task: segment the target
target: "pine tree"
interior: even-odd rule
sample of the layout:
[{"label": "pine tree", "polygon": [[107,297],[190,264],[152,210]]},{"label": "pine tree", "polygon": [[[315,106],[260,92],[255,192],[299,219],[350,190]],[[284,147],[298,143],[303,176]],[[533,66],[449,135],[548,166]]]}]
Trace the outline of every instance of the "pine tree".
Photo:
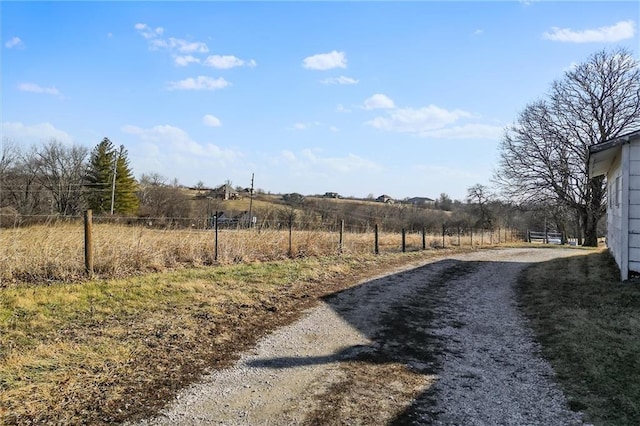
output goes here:
[{"label": "pine tree", "polygon": [[[108,138],[104,138],[94,149],[91,155],[87,174],[88,188],[88,206],[97,213],[110,213],[112,208],[112,196],[113,198],[113,212],[123,214],[133,214],[137,212],[139,205],[139,201],[136,195],[137,183],[132,173],[124,146],[120,146],[119,152]],[[115,192],[114,189],[114,165],[115,167]]]},{"label": "pine tree", "polygon": [[138,187],[130,167],[126,149],[121,145],[117,156],[115,194],[114,212],[127,215],[136,213],[139,207],[139,200],[136,194]]},{"label": "pine tree", "polygon": [[96,213],[110,212],[111,192],[113,177],[114,161],[116,153],[114,146],[108,138],[104,138],[93,150],[90,157],[87,175],[88,197],[88,206]]}]

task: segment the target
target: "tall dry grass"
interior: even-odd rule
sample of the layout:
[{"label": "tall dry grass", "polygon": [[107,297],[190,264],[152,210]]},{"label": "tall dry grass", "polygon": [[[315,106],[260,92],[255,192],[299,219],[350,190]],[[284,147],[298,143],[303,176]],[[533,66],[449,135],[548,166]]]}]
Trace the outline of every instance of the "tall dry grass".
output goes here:
[{"label": "tall dry grass", "polygon": [[[341,251],[346,254],[372,253],[374,249],[374,232],[358,233],[348,232],[344,234],[341,248],[339,232],[294,230],[291,235],[291,251],[289,247],[289,231],[248,229],[242,230],[219,230],[216,256],[215,233],[211,230],[166,230],[110,224],[97,224],[93,226],[94,272],[99,277],[105,278],[122,277],[142,273],[208,265],[277,260],[281,258],[335,255]],[[84,229],[81,223],[42,225],[21,228],[3,229],[0,233],[0,286],[18,282],[44,283],[52,281],[76,281],[84,278]],[[379,248],[381,252],[401,251],[402,241],[400,233],[379,232]],[[406,233],[406,250],[422,249],[422,234],[418,232]],[[472,243],[470,236],[447,235],[444,239],[444,246],[468,245]],[[497,236],[486,234],[482,236],[477,234],[473,236],[473,245],[498,243]],[[425,241],[427,248],[442,247],[443,235],[427,235]],[[509,237],[513,240],[513,235],[504,233],[500,236],[504,240]]]}]

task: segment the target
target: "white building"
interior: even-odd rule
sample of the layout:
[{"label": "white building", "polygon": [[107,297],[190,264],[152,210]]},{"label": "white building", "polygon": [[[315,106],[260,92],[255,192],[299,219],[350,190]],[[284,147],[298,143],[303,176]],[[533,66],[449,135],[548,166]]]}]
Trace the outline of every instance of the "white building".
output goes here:
[{"label": "white building", "polygon": [[607,245],[620,269],[622,280],[628,280],[630,273],[640,273],[640,130],[629,133],[608,141],[594,145],[589,148],[589,178],[605,175],[607,184]]}]

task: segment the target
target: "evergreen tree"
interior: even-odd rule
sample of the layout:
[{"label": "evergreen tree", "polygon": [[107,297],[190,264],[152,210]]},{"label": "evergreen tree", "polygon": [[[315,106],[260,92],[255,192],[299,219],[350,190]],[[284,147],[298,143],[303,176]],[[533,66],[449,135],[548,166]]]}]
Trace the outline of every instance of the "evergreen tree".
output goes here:
[{"label": "evergreen tree", "polygon": [[114,161],[116,153],[115,149],[112,143],[108,138],[104,138],[93,150],[90,157],[87,175],[88,197],[88,206],[96,213],[101,213],[110,212],[111,200],[111,193],[113,178]]},{"label": "evergreen tree", "polygon": [[[132,173],[124,146],[117,150],[108,138],[104,138],[94,149],[91,155],[87,174],[88,190],[88,206],[97,213],[110,213],[112,206],[112,196],[113,198],[113,213],[132,214],[136,212],[139,205],[139,201],[136,195],[137,185]],[[114,189],[114,165],[115,167],[115,192]]]},{"label": "evergreen tree", "polygon": [[139,200],[136,194],[138,189],[138,186],[131,169],[129,165],[128,153],[122,144],[117,156],[116,171],[115,197],[114,212],[127,215],[137,213],[139,206]]}]

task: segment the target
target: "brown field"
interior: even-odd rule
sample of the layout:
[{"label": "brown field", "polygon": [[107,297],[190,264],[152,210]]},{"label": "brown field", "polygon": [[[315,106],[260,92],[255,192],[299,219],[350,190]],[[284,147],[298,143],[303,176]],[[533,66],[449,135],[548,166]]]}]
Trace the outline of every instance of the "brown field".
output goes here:
[{"label": "brown field", "polygon": [[[340,253],[340,232],[293,230],[291,234],[291,252],[289,248],[289,230],[228,229],[219,231],[216,257],[215,231],[198,229],[175,230],[163,230],[144,227],[108,224],[94,224],[93,231],[94,274],[100,278],[116,278],[151,272],[175,270],[208,265],[271,261],[280,259],[336,255]],[[71,282],[85,279],[84,264],[84,228],[81,222],[55,225],[42,225],[20,228],[5,229],[0,232],[0,286],[23,283]],[[346,255],[369,254],[374,252],[374,233],[372,229],[367,232],[346,232],[343,237],[342,253]],[[400,252],[402,248],[402,238],[400,233],[379,232],[379,252]],[[473,246],[485,245],[514,240],[512,233],[503,230],[498,241],[497,234],[473,235]],[[409,231],[406,235],[406,251],[422,250],[422,233]],[[444,239],[445,247],[472,245],[470,236],[447,235]],[[442,247],[443,236],[434,234],[425,236],[426,248]]]}]

